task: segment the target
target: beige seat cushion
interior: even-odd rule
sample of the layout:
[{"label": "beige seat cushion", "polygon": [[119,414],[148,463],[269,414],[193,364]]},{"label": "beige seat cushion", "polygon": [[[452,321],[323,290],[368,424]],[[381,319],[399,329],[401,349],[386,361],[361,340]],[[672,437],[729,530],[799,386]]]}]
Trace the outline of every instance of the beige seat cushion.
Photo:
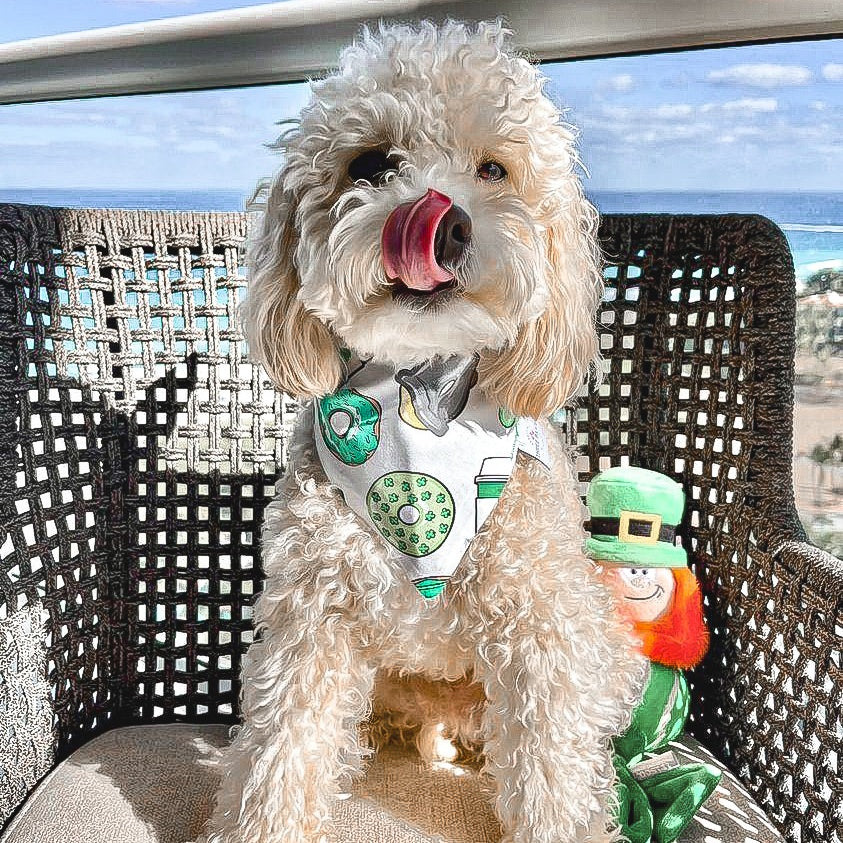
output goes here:
[{"label": "beige seat cushion", "polygon": [[[221,749],[228,741],[228,728],[222,725],[170,724],[119,728],[94,739],[77,751],[42,782],[1,837],[0,843],[183,843],[196,837],[209,814],[218,780],[216,765]],[[427,769],[414,754],[393,749],[381,752],[351,796],[337,804],[337,840],[341,843],[431,843],[498,843],[500,829],[488,804],[488,782],[474,771],[461,768]],[[682,843],[772,843],[781,839],[735,780],[728,774],[683,836]],[[673,747],[684,760],[701,759],[714,764],[712,756],[691,738]]]}]

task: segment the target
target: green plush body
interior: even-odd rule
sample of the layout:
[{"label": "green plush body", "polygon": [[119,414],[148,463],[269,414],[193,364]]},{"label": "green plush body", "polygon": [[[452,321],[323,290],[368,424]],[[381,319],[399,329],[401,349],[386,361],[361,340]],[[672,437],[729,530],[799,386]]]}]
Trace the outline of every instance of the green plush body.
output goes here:
[{"label": "green plush body", "polygon": [[697,810],[706,800],[719,782],[721,774],[716,768],[705,764],[687,764],[665,770],[642,780],[636,780],[630,769],[646,758],[660,753],[683,732],[688,715],[690,696],[686,679],[681,671],[651,661],[651,676],[642,702],[635,711],[629,730],[614,740],[615,764],[618,776],[618,822],[626,838],[632,843],[672,843],[677,840]]}]

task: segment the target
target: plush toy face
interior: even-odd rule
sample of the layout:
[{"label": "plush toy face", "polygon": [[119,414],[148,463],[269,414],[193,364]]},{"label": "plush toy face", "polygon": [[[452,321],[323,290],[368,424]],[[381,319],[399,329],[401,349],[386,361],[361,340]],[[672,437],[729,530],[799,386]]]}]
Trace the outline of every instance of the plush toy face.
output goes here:
[{"label": "plush toy face", "polygon": [[674,597],[675,581],[671,568],[652,568],[607,566],[606,573],[609,582],[614,589],[624,609],[633,621],[640,622],[651,622],[662,616],[669,608]]}]

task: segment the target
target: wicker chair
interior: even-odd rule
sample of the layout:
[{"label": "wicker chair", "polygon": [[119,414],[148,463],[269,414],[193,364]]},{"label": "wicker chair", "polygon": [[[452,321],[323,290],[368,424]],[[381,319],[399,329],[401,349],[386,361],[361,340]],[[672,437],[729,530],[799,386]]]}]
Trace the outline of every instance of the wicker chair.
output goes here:
[{"label": "wicker chair", "polygon": [[[246,284],[241,258],[248,220],[242,214],[99,211],[5,205],[0,214],[0,616],[41,599],[49,612],[47,655],[58,761],[114,727],[179,721],[229,723],[236,718],[240,658],[251,639],[251,604],[261,585],[259,532],[263,511],[285,459],[285,443],[297,406],[271,388],[261,370],[247,362],[234,311]],[[663,471],[681,481],[689,496],[682,537],[703,587],[713,647],[703,665],[691,676],[694,702],[689,731],[732,770],[787,840],[803,843],[841,843],[843,821],[841,632],[843,628],[843,565],[807,543],[795,511],[791,479],[794,330],[794,285],[791,259],[781,232],[760,216],[634,216],[604,217],[600,234],[607,259],[607,293],[600,319],[606,376],[599,390],[585,393],[564,424],[579,448],[582,487],[596,471],[624,461]],[[175,754],[193,751],[175,727],[163,727]]]}]

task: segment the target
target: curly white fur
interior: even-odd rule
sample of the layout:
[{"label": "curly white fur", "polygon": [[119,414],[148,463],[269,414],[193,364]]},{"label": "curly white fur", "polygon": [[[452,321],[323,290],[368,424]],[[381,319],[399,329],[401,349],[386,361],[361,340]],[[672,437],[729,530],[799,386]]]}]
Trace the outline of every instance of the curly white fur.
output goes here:
[{"label": "curly white fur", "polygon": [[[299,422],[287,472],[267,513],[264,535],[265,588],[255,607],[259,636],[243,666],[243,726],[225,759],[224,777],[206,839],[210,843],[314,843],[328,839],[333,800],[366,753],[359,731],[375,712],[374,738],[394,728],[433,754],[441,732],[485,757],[485,769],[495,780],[504,843],[616,840],[610,816],[614,780],[609,740],[626,726],[648,669],[630,629],[617,618],[612,598],[583,554],[579,499],[571,459],[551,432],[555,471],[549,481],[534,460],[521,456],[499,502],[441,596],[425,601],[376,535],[346,507],[339,492],[327,483],[313,446],[311,410]],[[598,357],[593,317],[601,292],[592,210],[581,194],[572,132],[543,93],[538,69],[509,50],[501,24],[450,24],[382,27],[342,53],[339,72],[313,85],[313,99],[284,141],[287,163],[273,184],[264,221],[251,251],[252,279],[246,321],[251,347],[281,388],[309,398],[335,390],[340,376],[339,342],[385,362],[411,364],[438,354],[481,353],[481,390],[518,414],[544,416],[571,396]],[[410,309],[391,299],[381,262],[380,232],[390,211],[433,187],[453,198],[474,220],[468,261],[458,269],[456,294],[441,308]],[[380,187],[350,183],[345,172],[354,155],[384,145],[401,161],[399,171]],[[477,165],[494,157],[510,174],[504,183],[488,185],[475,177]],[[436,682],[454,683],[442,694]]]}]

